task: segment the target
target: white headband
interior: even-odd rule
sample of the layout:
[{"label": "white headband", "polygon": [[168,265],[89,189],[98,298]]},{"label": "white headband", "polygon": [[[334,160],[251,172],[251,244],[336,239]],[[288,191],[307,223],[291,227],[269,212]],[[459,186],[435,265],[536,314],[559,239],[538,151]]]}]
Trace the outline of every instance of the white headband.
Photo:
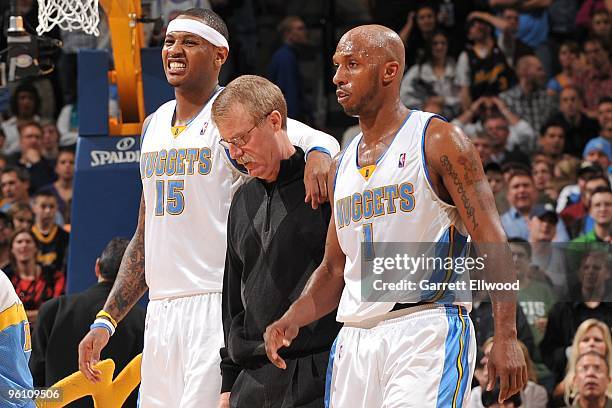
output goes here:
[{"label": "white headband", "polygon": [[168,24],[167,33],[180,31],[187,32],[197,35],[206,40],[215,46],[227,48],[229,52],[229,46],[226,38],[217,31],[209,26],[197,20],[189,18],[178,18],[173,20]]}]

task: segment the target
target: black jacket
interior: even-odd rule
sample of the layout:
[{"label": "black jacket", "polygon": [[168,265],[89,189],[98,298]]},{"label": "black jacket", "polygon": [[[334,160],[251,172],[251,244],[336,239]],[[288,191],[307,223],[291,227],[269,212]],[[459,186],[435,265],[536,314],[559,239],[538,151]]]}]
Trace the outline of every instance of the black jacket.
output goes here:
[{"label": "black jacket", "polygon": [[[267,326],[282,316],[292,303],[298,298],[308,279],[321,262],[323,257],[327,230],[331,214],[330,205],[325,204],[314,210],[305,202],[304,171],[304,152],[296,146],[296,152],[291,158],[282,161],[277,181],[269,184],[254,178],[239,188],[233,198],[228,219],[227,250],[223,290],[223,312],[225,347],[221,350],[223,383],[222,392],[229,391],[243,368],[258,368],[268,363],[263,343],[263,335]],[[298,358],[329,350],[340,328],[335,311],[302,329],[290,347],[281,349],[279,353],[284,358]]]},{"label": "black jacket", "polygon": [[[81,293],[54,298],[44,303],[40,308],[35,329],[32,335],[32,351],[29,364],[35,387],[48,387],[78,370],[78,346],[83,337],[88,333],[97,313],[102,309],[112,287],[113,282],[101,282]],[[136,305],[119,324],[117,330],[101,353],[101,361],[111,357],[116,365],[115,376],[137,355],[142,352],[143,346],[145,311]],[[76,401],[66,407],[94,407],[91,398],[87,397]],[[137,388],[125,403],[123,407],[136,407]]]}]

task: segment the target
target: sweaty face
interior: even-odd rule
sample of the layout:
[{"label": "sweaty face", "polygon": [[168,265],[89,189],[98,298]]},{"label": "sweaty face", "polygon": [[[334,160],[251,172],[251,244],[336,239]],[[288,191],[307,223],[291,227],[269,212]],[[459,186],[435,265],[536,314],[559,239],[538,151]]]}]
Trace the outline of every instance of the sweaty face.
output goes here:
[{"label": "sweaty face", "polygon": [[162,51],[162,59],[167,81],[172,87],[180,87],[184,85],[197,87],[202,81],[202,77],[209,75],[213,75],[214,69],[215,47],[207,41],[200,37],[194,34],[186,32],[171,32],[166,35]]},{"label": "sweaty face", "polygon": [[378,79],[381,60],[379,55],[375,55],[372,50],[365,46],[365,41],[357,35],[346,34],[340,41],[333,57],[333,63],[336,68],[336,72],[333,78],[333,82],[337,87],[336,95],[339,103],[347,114],[351,116],[360,116],[378,92],[380,86]]}]

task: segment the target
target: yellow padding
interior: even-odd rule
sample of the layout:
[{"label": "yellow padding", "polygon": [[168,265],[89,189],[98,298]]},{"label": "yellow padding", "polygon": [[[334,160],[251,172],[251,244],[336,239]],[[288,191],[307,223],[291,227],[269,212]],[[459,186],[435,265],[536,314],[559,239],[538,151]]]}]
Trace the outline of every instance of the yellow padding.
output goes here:
[{"label": "yellow padding", "polygon": [[28,320],[22,303],[15,303],[10,307],[1,312],[0,313],[0,331],[4,330],[8,327],[15,325]]},{"label": "yellow padding", "polygon": [[93,398],[95,408],[120,408],[131,393],[140,382],[140,375],[142,354],[138,354],[113,381],[112,378],[115,367],[113,360],[109,359],[104,360],[98,363],[95,367],[101,371],[101,381],[97,383],[92,383],[79,371],[61,380],[52,386],[54,388],[59,388],[63,390],[62,401],[35,401],[38,408],[60,408],[74,401],[89,395]]}]

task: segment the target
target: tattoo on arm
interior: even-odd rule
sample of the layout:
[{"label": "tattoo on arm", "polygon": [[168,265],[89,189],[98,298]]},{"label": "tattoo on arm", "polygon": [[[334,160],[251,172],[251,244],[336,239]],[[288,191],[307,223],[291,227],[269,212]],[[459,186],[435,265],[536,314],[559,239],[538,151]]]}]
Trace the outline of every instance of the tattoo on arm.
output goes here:
[{"label": "tattoo on arm", "polygon": [[[443,155],[440,160],[443,167],[451,178],[457,190],[461,197],[461,200],[468,216],[472,224],[473,229],[476,230],[478,226],[475,215],[475,210],[471,203],[462,181],[447,155]],[[460,164],[465,168],[467,176],[465,182],[469,185],[473,184],[474,180],[473,176],[470,171],[468,171],[469,165],[468,160],[461,156],[460,159]]]},{"label": "tattoo on arm", "polygon": [[122,260],[116,280],[103,309],[119,322],[147,290],[147,285],[145,279],[144,266],[145,262],[144,241],[144,202],[142,199],[141,202],[138,225],[135,233],[126,250]]}]

